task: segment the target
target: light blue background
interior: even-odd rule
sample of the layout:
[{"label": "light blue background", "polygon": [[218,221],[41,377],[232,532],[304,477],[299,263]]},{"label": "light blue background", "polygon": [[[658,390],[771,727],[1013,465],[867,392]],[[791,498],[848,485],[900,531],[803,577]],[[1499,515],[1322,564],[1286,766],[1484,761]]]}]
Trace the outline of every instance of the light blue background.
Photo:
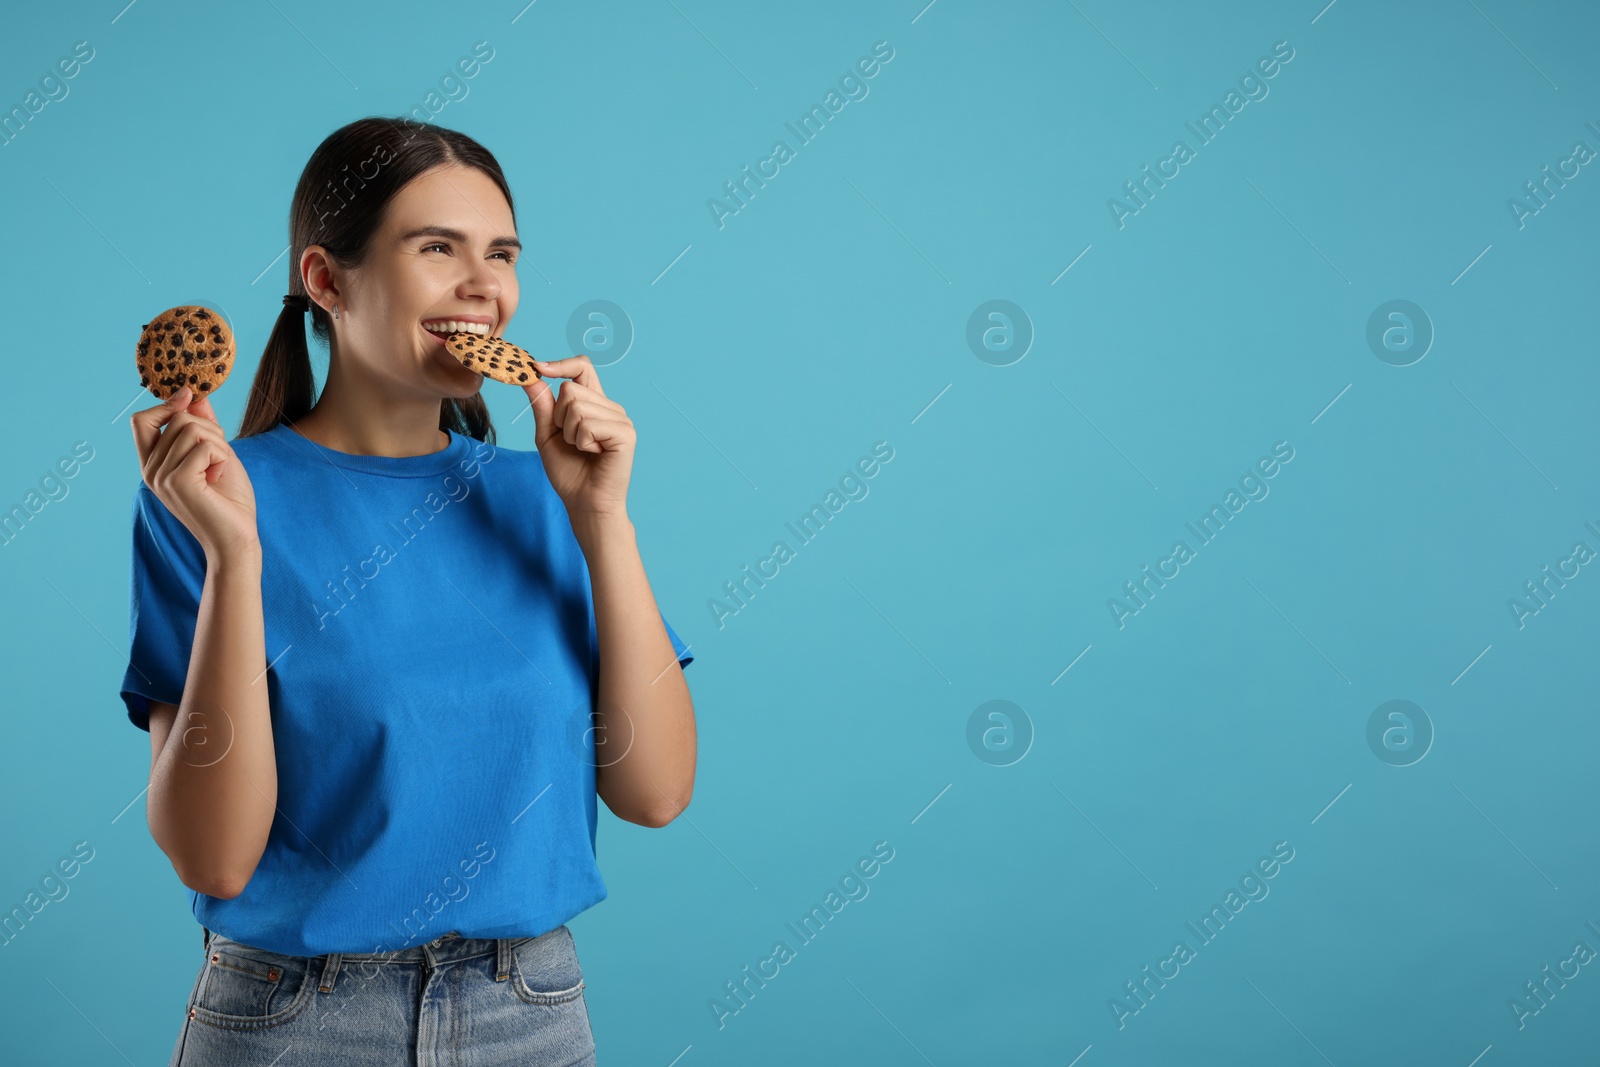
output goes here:
[{"label": "light blue background", "polygon": [[[1600,950],[1600,872],[1593,836],[1600,579],[1587,566],[1520,630],[1506,603],[1600,524],[1595,461],[1597,167],[1588,165],[1520,229],[1506,203],[1581,140],[1600,150],[1599,16],[1576,2],[1114,4],[563,2],[454,5],[113,2],[18,7],[0,41],[0,102],[9,109],[80,39],[95,56],[0,154],[7,237],[0,282],[11,338],[0,509],[10,509],[80,439],[96,456],[0,555],[7,724],[0,770],[0,910],[10,910],[79,839],[95,856],[0,954],[0,991],[11,1063],[166,1063],[202,956],[184,891],[143,821],[150,748],[116,698],[127,647],[128,503],[139,475],[126,415],[141,398],[131,359],[140,324],[176,303],[216,302],[233,317],[243,359],[216,406],[231,435],[287,280],[286,217],[295,178],[324,135],[360,115],[407,113],[481,39],[496,55],[436,117],[495,151],[519,200],[523,301],[508,338],[562,356],[568,315],[592,298],[616,302],[637,330],[632,351],[600,372],[640,432],[630,503],[657,601],[693,650],[700,761],[693,805],[662,831],[603,818],[598,847],[611,898],[573,922],[602,1064],[1208,1064],[1586,1063],[1600,1037],[1600,975],[1587,966],[1520,1029],[1507,1001],[1583,941]],[[896,54],[826,129],[720,230],[706,205],[882,39]],[[1281,440],[1294,460],[1122,630],[1106,605]],[[1123,1029],[1107,1005],[1280,840],[1295,859]],[[895,457],[740,613],[719,628],[708,605],[880,440]],[[707,1006],[881,839],[896,857],[722,1029]],[[1366,346],[1368,316],[1394,298],[1420,304],[1438,333],[1425,359],[1396,368]],[[1367,747],[1368,717],[1393,698],[1423,707],[1437,735],[1420,763],[1391,767]],[[966,346],[968,316],[992,298],[1020,305],[1036,334],[1024,359],[996,367]],[[1020,762],[989,766],[966,743],[973,710],[996,698],[1019,705],[1034,734]],[[1208,146],[1185,131],[1282,39],[1296,54]],[[1106,203],[1182,136],[1197,156],[1121,230]],[[484,390],[506,445],[533,447],[522,394],[489,381]]]}]

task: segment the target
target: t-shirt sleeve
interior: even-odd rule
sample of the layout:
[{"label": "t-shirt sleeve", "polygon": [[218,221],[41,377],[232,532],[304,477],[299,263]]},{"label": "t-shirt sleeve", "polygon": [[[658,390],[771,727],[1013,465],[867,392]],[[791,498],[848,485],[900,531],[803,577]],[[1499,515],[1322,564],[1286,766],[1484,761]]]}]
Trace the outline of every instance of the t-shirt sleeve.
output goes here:
[{"label": "t-shirt sleeve", "polygon": [[[688,647],[677,634],[658,609],[658,614],[667,632],[676,658],[680,665],[680,669],[689,665],[695,659]],[[591,611],[588,622],[591,657],[590,663],[591,677],[597,684],[598,674],[598,659],[599,653],[597,623],[594,615]]]},{"label": "t-shirt sleeve", "polygon": [[122,682],[121,694],[130,722],[148,732],[149,701],[154,700],[179,705],[186,680],[206,569],[204,552],[199,542],[142,481],[135,493],[132,514],[132,556],[130,572],[130,640],[129,663]]},{"label": "t-shirt sleeve", "polygon": [[662,615],[662,621],[667,631],[681,668],[689,665],[694,659],[693,655]]}]

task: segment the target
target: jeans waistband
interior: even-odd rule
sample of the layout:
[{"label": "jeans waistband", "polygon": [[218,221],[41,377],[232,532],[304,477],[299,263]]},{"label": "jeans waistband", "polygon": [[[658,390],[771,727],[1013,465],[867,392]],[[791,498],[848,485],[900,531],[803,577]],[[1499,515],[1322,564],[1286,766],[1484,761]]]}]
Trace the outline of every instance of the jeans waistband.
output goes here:
[{"label": "jeans waistband", "polygon": [[[310,958],[320,973],[319,990],[325,993],[332,992],[339,969],[343,964],[358,964],[364,969],[379,965],[424,965],[431,969],[450,963],[492,955],[496,957],[495,981],[506,981],[510,976],[513,948],[533,938],[526,937],[489,939],[467,938],[452,930],[429,942],[396,950],[367,953],[330,953]],[[226,945],[229,951],[279,959],[302,959],[308,957],[289,957],[237,941],[203,927],[207,952],[220,945]]]}]

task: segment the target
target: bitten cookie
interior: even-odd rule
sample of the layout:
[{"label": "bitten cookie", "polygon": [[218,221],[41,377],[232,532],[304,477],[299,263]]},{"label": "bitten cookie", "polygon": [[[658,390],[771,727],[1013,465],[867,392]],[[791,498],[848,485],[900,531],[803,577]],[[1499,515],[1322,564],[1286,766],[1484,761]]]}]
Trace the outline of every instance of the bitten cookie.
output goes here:
[{"label": "bitten cookie", "polygon": [[141,383],[154,395],[163,400],[169,399],[187,384],[196,400],[214,393],[228,377],[235,361],[235,342],[229,326],[217,313],[200,306],[179,306],[164,311],[144,326],[137,346],[136,361]]},{"label": "bitten cookie", "polygon": [[533,365],[531,353],[501,338],[475,334],[465,331],[454,331],[447,336],[445,342],[448,351],[467,368],[481,373],[490,378],[513,385],[526,384],[542,377]]}]

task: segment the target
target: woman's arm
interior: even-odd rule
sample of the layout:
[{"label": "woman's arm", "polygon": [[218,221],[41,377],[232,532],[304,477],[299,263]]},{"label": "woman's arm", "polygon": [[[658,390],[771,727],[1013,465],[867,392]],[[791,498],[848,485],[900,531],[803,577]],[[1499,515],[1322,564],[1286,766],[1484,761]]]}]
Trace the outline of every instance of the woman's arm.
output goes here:
[{"label": "woman's arm", "polygon": [[224,899],[237,896],[247,884],[264,851],[276,808],[276,765],[266,686],[260,548],[258,544],[207,555],[207,569],[181,708],[151,700],[152,763],[146,813],[153,839],[169,858],[181,881],[193,890]]},{"label": "woman's arm", "polygon": [[[625,820],[654,828],[667,825],[688,805],[692,794],[696,753],[693,707],[684,677],[647,580],[625,503],[636,439],[634,426],[619,403],[605,396],[597,372],[587,354],[554,361],[533,361],[539,380],[523,386],[536,419],[535,441],[547,479],[566,509],[589,570],[597,631],[599,674],[596,702],[596,790],[612,811]],[[565,379],[558,399],[547,383]]]},{"label": "woman's arm", "polygon": [[[631,519],[611,516],[573,523],[588,564],[593,592],[599,653],[599,691],[596,704],[597,755],[596,784],[598,794],[619,818],[652,828],[666,826],[691,802],[696,760],[696,735],[693,705],[684,675],[662,621],[641,560]],[[607,757],[607,752],[626,752],[619,758]]]},{"label": "woman's arm", "polygon": [[153,703],[151,717],[152,763],[146,813],[152,836],[185,884],[196,891],[223,898],[236,897],[248,882],[265,848],[276,807],[276,765],[265,683],[264,623],[261,590],[262,555],[252,485],[206,397],[195,398],[187,385],[161,404],[135,412],[130,419],[144,483],[202,550],[205,568],[181,706]]}]

